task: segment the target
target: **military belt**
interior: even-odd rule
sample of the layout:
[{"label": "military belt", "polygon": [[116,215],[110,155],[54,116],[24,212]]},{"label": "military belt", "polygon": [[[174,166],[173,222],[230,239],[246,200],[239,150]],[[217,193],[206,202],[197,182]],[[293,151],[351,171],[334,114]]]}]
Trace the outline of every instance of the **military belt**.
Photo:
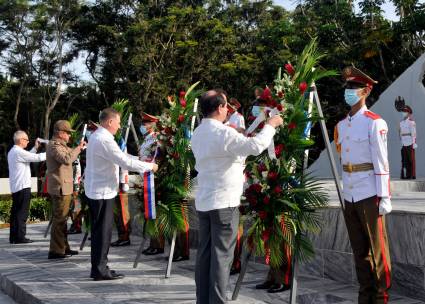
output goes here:
[{"label": "military belt", "polygon": [[368,163],[354,164],[349,163],[343,165],[343,171],[346,172],[350,173],[355,172],[360,172],[373,170],[374,168],[372,163]]},{"label": "military belt", "polygon": [[402,133],[401,136],[411,136],[411,133]]}]

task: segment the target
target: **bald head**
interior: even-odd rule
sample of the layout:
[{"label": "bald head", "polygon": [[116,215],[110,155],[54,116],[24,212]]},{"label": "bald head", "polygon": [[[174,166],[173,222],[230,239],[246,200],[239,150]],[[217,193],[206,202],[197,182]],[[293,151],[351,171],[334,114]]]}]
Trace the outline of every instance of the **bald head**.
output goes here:
[{"label": "bald head", "polygon": [[225,91],[220,89],[216,89],[214,90],[210,90],[206,92],[202,95],[200,99],[200,103],[201,111],[204,117],[210,117],[213,113],[217,111],[220,106],[222,107],[226,105],[227,101],[227,99]]}]

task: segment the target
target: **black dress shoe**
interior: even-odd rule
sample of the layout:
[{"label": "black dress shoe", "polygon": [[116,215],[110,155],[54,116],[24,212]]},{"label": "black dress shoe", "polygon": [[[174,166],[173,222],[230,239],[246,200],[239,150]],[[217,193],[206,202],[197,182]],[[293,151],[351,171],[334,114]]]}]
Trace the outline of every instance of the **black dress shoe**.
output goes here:
[{"label": "black dress shoe", "polygon": [[292,288],[288,285],[284,285],[286,284],[281,285],[279,284],[274,284],[278,286],[277,288],[272,287],[267,290],[268,293],[276,293],[283,292],[287,290],[289,290]]},{"label": "black dress shoe", "polygon": [[33,241],[27,238],[25,238],[21,240],[17,240],[13,241],[13,244],[20,244],[33,243]]},{"label": "black dress shoe", "polygon": [[276,285],[269,281],[265,281],[264,283],[258,284],[255,286],[255,289],[269,289],[274,285]]},{"label": "black dress shoe", "polygon": [[151,248],[149,247],[143,251],[142,250],[142,254],[147,255],[155,255],[164,253],[164,249],[155,248]]},{"label": "black dress shoe", "polygon": [[171,261],[176,262],[177,262],[189,260],[189,256],[173,256],[173,260]]},{"label": "black dress shoe", "polygon": [[130,240],[118,240],[116,241],[111,243],[111,246],[114,247],[126,246],[130,246],[131,245]]},{"label": "black dress shoe", "polygon": [[76,229],[72,228],[68,230],[67,233],[68,234],[81,234],[82,232],[82,230],[80,229]]},{"label": "black dress shoe", "polygon": [[111,280],[123,279],[125,276],[122,274],[121,274],[114,272],[109,273],[111,274],[97,276],[93,277],[94,281]]},{"label": "black dress shoe", "polygon": [[73,250],[69,249],[65,251],[65,255],[72,255],[70,256],[74,255],[78,255],[80,253],[76,250]]},{"label": "black dress shoe", "polygon": [[49,252],[48,255],[48,259],[62,259],[66,258],[66,255],[64,254],[60,254],[52,252]]},{"label": "black dress shoe", "polygon": [[230,271],[230,275],[234,275],[240,273],[241,269],[236,267],[232,267]]}]

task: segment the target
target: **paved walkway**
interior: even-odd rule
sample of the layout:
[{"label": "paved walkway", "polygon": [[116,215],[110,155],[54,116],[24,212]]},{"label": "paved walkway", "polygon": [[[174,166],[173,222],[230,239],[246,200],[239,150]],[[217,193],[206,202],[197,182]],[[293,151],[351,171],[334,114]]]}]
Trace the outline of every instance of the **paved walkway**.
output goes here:
[{"label": "paved walkway", "polygon": [[[28,225],[28,237],[36,241],[32,244],[18,245],[9,245],[8,240],[8,229],[0,229],[0,282],[2,290],[12,297],[17,303],[83,303],[87,304],[98,303],[182,303],[195,303],[194,264],[195,251],[191,252],[192,260],[173,264],[172,278],[164,279],[166,264],[165,255],[151,257],[143,256],[136,270],[132,266],[136,251],[140,242],[140,238],[132,238],[133,245],[129,247],[111,248],[109,255],[111,268],[127,275],[124,280],[95,282],[89,278],[90,262],[90,242],[79,255],[59,261],[47,260],[49,240],[42,237],[47,223]],[[304,276],[301,273],[300,278],[297,303],[337,303],[341,304],[356,303],[356,286],[344,285],[333,281]],[[238,300],[230,303],[241,304],[288,303],[289,291],[277,294],[272,294],[254,289],[255,284],[262,282],[267,272],[267,266],[260,264],[250,263]],[[400,297],[393,294],[391,303],[400,304],[424,303],[419,301]],[[70,235],[71,247],[76,250],[79,246],[82,235]],[[14,303],[9,299],[3,300],[0,294],[0,303]],[[232,289],[236,278],[232,277]]]}]

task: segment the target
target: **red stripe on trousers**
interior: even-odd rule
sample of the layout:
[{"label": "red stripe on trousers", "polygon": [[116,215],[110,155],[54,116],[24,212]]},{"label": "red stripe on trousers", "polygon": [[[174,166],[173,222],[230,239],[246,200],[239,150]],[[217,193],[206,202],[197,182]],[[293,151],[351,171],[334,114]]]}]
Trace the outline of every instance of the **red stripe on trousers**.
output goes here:
[{"label": "red stripe on trousers", "polygon": [[119,193],[119,197],[121,209],[122,218],[123,222],[123,227],[126,233],[128,230],[128,225],[126,224],[127,222],[126,214],[124,206],[123,196],[123,192],[121,190]]},{"label": "red stripe on trousers", "polygon": [[416,173],[415,156],[415,148],[414,150],[412,145],[411,154],[411,161],[412,159],[411,163],[412,169],[411,167],[412,177],[416,177]]},{"label": "red stripe on trousers", "polygon": [[186,237],[185,244],[185,248],[184,250],[187,255],[189,255],[189,225],[187,221],[185,211],[184,213],[184,208],[182,205],[182,212],[185,228],[185,233]]},{"label": "red stripe on trousers", "polygon": [[386,282],[386,287],[389,288],[390,284],[390,276],[388,264],[386,259],[385,250],[385,244],[384,240],[383,229],[382,216],[379,216],[378,219],[379,233],[381,249],[382,259],[383,259],[384,267]]}]

